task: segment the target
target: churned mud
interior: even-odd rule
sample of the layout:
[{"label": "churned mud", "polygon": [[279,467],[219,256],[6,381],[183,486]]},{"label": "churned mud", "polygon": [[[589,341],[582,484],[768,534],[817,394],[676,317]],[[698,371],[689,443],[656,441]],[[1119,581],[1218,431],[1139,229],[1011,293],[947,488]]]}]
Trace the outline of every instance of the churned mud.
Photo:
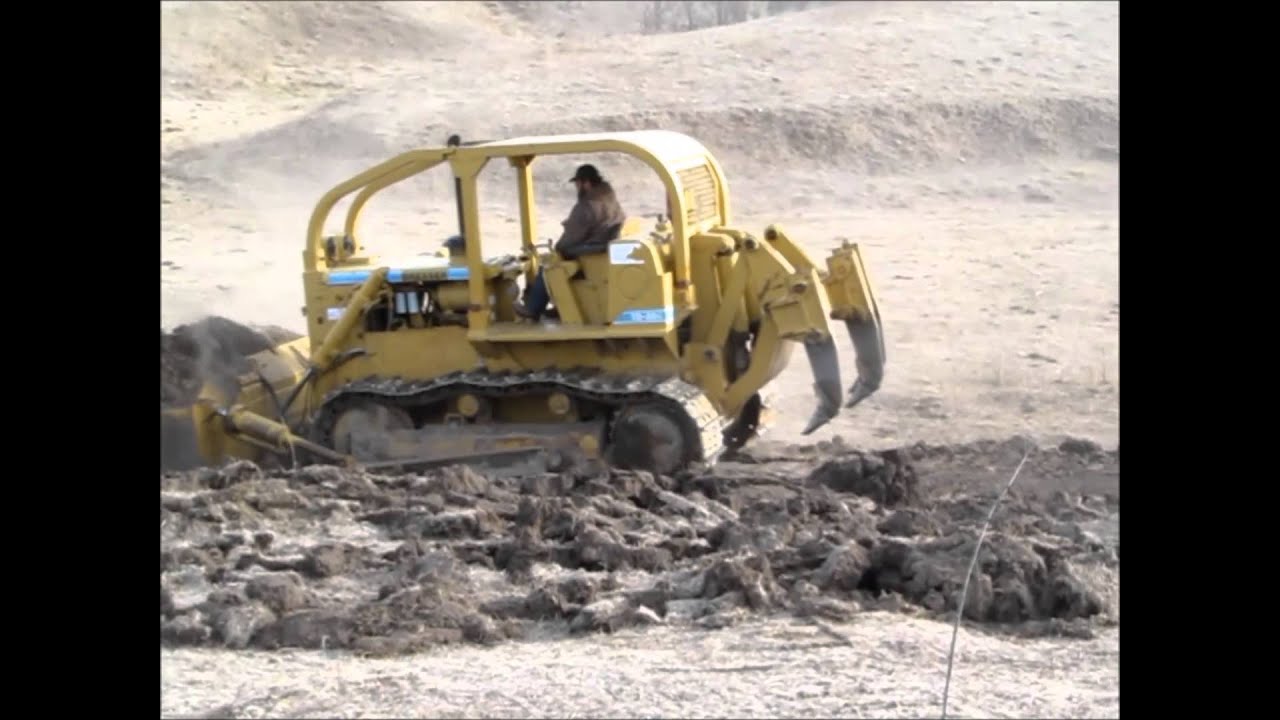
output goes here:
[{"label": "churned mud", "polygon": [[[1023,455],[1025,440],[946,447],[917,446],[883,453],[862,453],[831,442],[819,447],[761,447],[707,470],[671,478],[620,472],[592,477],[557,475],[490,478],[463,467],[389,477],[320,466],[268,472],[248,462],[161,476],[161,635],[166,645],[242,648],[344,648],[372,655],[403,654],[446,643],[492,643],[541,636],[550,630],[582,635],[650,624],[726,628],[754,615],[786,614],[841,622],[865,610],[892,610],[925,617],[953,618],[978,533],[992,502]],[[1003,632],[1084,636],[1119,619],[1118,452],[1069,441],[1059,448],[1034,449],[985,539],[963,614],[975,624]]]},{"label": "churned mud", "polygon": [[176,407],[191,403],[197,396],[203,383],[209,380],[234,377],[248,368],[245,357],[298,337],[295,333],[276,327],[253,328],[222,317],[211,316],[194,323],[178,326],[171,332],[160,329],[160,385],[161,407]]}]

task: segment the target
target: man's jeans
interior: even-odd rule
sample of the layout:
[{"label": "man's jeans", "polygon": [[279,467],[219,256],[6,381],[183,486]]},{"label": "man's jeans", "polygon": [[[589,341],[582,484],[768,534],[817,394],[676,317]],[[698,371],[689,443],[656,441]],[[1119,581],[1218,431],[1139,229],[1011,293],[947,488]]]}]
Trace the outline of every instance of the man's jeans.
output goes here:
[{"label": "man's jeans", "polygon": [[542,268],[539,268],[537,275],[534,281],[530,286],[527,295],[527,303],[526,307],[535,318],[540,318],[545,311],[550,300]]}]

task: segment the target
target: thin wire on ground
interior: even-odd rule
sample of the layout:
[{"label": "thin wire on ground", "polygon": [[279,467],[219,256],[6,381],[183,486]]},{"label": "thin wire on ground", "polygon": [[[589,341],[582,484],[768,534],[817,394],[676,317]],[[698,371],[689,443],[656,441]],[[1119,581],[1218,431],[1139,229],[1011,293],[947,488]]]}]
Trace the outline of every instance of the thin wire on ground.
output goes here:
[{"label": "thin wire on ground", "polygon": [[954,656],[958,632],[962,619],[970,581],[976,567],[983,541],[993,518],[995,512],[1001,502],[1013,485],[1030,455],[1031,450],[1028,449],[1014,471],[1008,482],[999,494],[991,506],[977,540],[964,582],[956,614],[948,657],[941,717],[945,720],[947,716],[950,683],[952,674]]}]

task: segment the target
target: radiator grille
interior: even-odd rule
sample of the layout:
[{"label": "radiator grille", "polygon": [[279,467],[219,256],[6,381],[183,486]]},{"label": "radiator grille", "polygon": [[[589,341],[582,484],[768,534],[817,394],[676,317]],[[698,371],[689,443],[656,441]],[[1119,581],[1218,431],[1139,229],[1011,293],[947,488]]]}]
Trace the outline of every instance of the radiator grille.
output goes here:
[{"label": "radiator grille", "polygon": [[694,224],[719,219],[719,211],[715,183],[710,169],[705,165],[695,167],[680,171],[678,175],[686,193],[687,202],[691,201],[691,205],[687,209],[686,223]]}]

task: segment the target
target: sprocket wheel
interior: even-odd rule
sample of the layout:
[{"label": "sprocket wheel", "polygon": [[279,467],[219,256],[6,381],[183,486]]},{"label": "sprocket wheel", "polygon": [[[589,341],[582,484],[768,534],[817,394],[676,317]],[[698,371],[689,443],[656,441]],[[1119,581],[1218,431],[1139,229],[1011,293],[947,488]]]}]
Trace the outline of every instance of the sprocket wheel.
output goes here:
[{"label": "sprocket wheel", "polygon": [[341,453],[348,454],[362,461],[373,461],[386,459],[385,454],[377,441],[377,434],[398,430],[413,429],[413,423],[408,413],[401,409],[369,401],[356,404],[342,412],[335,421],[331,433],[333,449]]},{"label": "sprocket wheel", "polygon": [[610,452],[612,465],[624,469],[644,470],[659,475],[671,475],[684,467],[690,461],[690,449],[680,422],[665,408],[655,403],[647,403],[628,407],[622,410],[616,418],[613,426]]}]

